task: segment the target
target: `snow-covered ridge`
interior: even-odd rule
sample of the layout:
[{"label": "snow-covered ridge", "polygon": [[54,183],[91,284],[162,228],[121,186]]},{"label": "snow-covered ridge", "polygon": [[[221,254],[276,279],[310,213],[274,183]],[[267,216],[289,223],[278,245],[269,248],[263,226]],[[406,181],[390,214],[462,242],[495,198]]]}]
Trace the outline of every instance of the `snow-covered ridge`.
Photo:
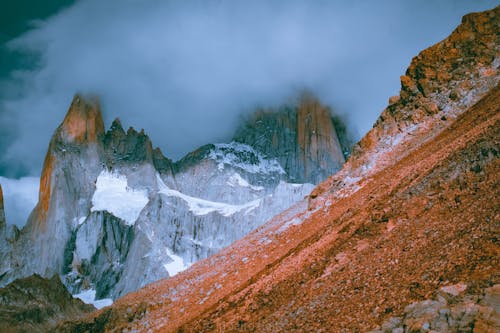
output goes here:
[{"label": "snow-covered ridge", "polygon": [[271,173],[285,174],[284,170],[276,159],[268,159],[248,145],[232,141],[234,142],[228,144],[224,143],[214,144],[215,147],[209,153],[208,158],[215,160],[218,164],[220,170],[224,170],[224,165],[228,165],[242,169],[250,173],[272,174]]},{"label": "snow-covered ridge", "polygon": [[241,205],[233,205],[225,203],[211,201],[189,196],[178,191],[171,189],[163,182],[159,176],[158,177],[159,193],[171,197],[176,197],[185,201],[188,205],[191,212],[195,215],[202,216],[210,213],[215,212],[226,217],[230,216],[238,212],[242,211],[246,214],[256,208],[260,205],[261,199],[254,200]]},{"label": "snow-covered ridge", "polygon": [[92,200],[92,206],[91,211],[106,211],[123,220],[127,225],[133,225],[137,219],[140,213],[149,201],[147,191],[145,190],[136,190],[127,186],[127,177],[116,172],[110,172],[103,170],[98,177],[96,183],[96,190],[93,195]]}]

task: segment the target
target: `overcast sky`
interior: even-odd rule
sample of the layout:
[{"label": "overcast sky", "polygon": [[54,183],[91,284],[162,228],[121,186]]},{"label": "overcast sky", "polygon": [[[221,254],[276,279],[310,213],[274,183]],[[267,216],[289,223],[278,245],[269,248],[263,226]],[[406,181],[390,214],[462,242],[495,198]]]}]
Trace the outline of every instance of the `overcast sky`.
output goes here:
[{"label": "overcast sky", "polygon": [[399,92],[399,79],[416,53],[448,36],[465,13],[492,8],[498,1],[480,0],[373,1],[369,0],[336,1],[182,0],[107,0],[52,1],[49,7],[33,6],[25,16],[21,5],[3,5],[2,12],[11,19],[1,23],[0,84],[0,175],[14,177],[29,175],[38,176],[51,134],[61,121],[75,92],[97,94],[101,98],[106,125],[118,116],[125,127],[143,128],[168,157],[176,159],[200,145],[229,139],[241,116],[259,106],[276,106],[291,100],[301,89],[308,89],[339,113],[347,115],[351,124],[361,136],[370,128],[387,103],[388,97]]}]

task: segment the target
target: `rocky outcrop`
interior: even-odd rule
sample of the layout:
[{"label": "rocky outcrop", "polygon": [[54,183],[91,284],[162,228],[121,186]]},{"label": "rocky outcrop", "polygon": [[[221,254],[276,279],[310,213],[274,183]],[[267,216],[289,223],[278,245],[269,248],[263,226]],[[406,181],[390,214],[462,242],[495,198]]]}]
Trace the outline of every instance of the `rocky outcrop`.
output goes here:
[{"label": "rocky outcrop", "polygon": [[315,97],[308,93],[304,93],[298,102],[298,106],[286,106],[276,110],[262,110],[252,115],[247,121],[236,133],[234,137],[235,141],[247,144],[261,152],[267,157],[276,159],[284,169],[289,181],[301,183],[307,182],[316,184],[338,171],[345,162],[344,151],[348,151],[350,147],[342,147],[336,131],[335,124],[342,126],[338,117],[335,123],[328,108],[322,105]]},{"label": "rocky outcrop", "polygon": [[[444,287],[437,293],[433,299],[413,303],[405,307],[403,316],[397,317],[392,317],[378,328],[372,331],[372,333],[386,333],[398,332],[402,333],[411,332],[422,332],[431,331],[447,333],[458,332],[496,332],[500,331],[500,285],[497,284],[490,288],[486,288],[480,295],[474,294],[465,295],[460,292],[450,292],[446,290],[457,286]],[[468,287],[464,284],[459,284],[459,286]]]},{"label": "rocky outcrop", "polygon": [[93,143],[97,142],[100,135],[104,134],[104,125],[98,100],[94,97],[88,97],[84,98],[80,95],[76,95],[73,100],[69,109],[62,123],[59,127],[56,133],[59,135],[59,139],[64,142]]},{"label": "rocky outcrop", "polygon": [[101,299],[108,296],[122,276],[123,268],[129,252],[129,250],[134,239],[134,232],[132,227],[125,224],[124,221],[105,211],[98,211],[90,214],[82,225],[75,230],[74,237],[67,248],[67,269],[66,282],[73,292],[95,288],[96,292],[96,299]]},{"label": "rocky outcrop", "polygon": [[353,149],[353,161],[338,178],[366,176],[403,158],[416,148],[433,138],[454,121],[458,115],[468,109],[499,83],[500,75],[499,71],[500,59],[500,6],[484,13],[474,13],[464,16],[461,23],[450,36],[439,43],[423,51],[413,59],[405,74],[401,78],[401,88],[400,95],[391,97],[388,106],[382,113],[372,128]]},{"label": "rocky outcrop", "polygon": [[0,280],[2,280],[7,273],[5,268],[12,262],[13,250],[13,244],[18,240],[20,232],[16,225],[8,225],[6,221],[5,214],[3,196],[3,192],[0,184],[0,268],[3,268],[0,271]]},{"label": "rocky outcrop", "polygon": [[137,132],[132,126],[125,132],[118,117],[113,122],[110,128],[103,137],[103,144],[105,149],[108,167],[112,168],[116,166],[148,163],[154,165],[156,169],[165,172],[171,172],[172,162],[168,159],[164,157],[159,148],[154,149],[150,139],[143,131]]},{"label": "rocky outcrop", "polygon": [[62,320],[74,320],[82,316],[95,310],[93,306],[85,304],[81,301],[72,297],[68,292],[57,275],[48,280],[36,275],[17,280],[3,288],[0,289],[0,332],[46,332],[53,331],[56,325]]}]

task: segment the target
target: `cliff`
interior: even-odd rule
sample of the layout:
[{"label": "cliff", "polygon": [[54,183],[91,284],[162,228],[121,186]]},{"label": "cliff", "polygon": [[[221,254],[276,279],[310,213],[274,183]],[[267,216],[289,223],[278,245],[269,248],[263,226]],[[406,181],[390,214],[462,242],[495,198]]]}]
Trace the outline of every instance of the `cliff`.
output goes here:
[{"label": "cliff", "polygon": [[287,106],[274,110],[261,110],[253,114],[237,131],[234,137],[235,141],[250,145],[270,158],[275,158],[284,169],[290,181],[300,183],[307,182],[317,184],[332,174],[340,170],[345,161],[344,151],[350,148],[341,146],[330,111],[327,107],[322,105],[317,98],[308,93],[304,93],[299,100],[297,106]]}]

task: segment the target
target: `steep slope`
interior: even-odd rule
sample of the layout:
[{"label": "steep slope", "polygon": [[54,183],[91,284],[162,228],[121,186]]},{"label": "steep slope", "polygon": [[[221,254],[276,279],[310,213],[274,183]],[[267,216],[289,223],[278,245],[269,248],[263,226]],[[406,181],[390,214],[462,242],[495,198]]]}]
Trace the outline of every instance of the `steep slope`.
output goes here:
[{"label": "steep slope", "polygon": [[95,310],[93,306],[87,305],[79,300],[72,297],[61,282],[58,276],[48,279],[44,279],[37,275],[34,275],[27,278],[17,280],[3,288],[0,288],[0,331],[7,333],[14,332],[47,332],[54,329],[58,322],[62,320],[67,320],[76,319]]},{"label": "steep slope", "polygon": [[[490,11],[467,15],[449,38],[423,52],[413,60],[406,77],[402,77],[402,90],[399,98],[391,98],[391,103],[340,172],[317,187],[306,201],[302,201],[236,243],[170,279],[151,284],[118,300],[113,306],[82,321],[60,326],[59,331],[120,331],[125,328],[171,332],[220,331],[292,332],[315,331],[366,331],[380,325],[390,317],[402,315],[407,305],[430,297],[441,288],[463,283],[466,294],[477,295],[487,292],[486,288],[499,283],[499,249],[497,239],[500,229],[496,199],[500,196],[498,151],[500,118],[499,53],[500,6]],[[440,84],[425,90],[426,81],[419,82],[419,71],[412,72],[412,68],[428,68],[441,61],[452,64],[449,70],[433,77]],[[486,331],[499,331],[495,319],[499,312],[490,312],[492,322],[481,319]],[[421,320],[419,330],[434,329],[429,322]],[[452,77],[442,78],[447,72]],[[451,88],[459,90],[452,95]]]},{"label": "steep slope", "polygon": [[304,93],[300,98],[297,106],[291,106],[283,107],[277,110],[263,110],[253,114],[247,122],[238,129],[234,137],[235,141],[250,145],[267,156],[276,159],[283,167],[291,181],[302,183],[307,182],[317,184],[331,175],[340,170],[345,161],[344,151],[350,148],[341,146],[334,122],[328,108],[324,106],[310,93]]}]

